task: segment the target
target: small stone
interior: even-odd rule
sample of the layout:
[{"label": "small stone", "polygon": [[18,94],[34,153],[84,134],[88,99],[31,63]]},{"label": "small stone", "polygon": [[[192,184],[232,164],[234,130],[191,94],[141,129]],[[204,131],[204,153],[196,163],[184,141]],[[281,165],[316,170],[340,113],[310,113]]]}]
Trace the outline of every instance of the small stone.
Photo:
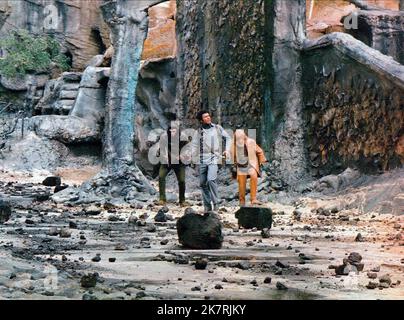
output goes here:
[{"label": "small stone", "polygon": [[72,229],[77,229],[78,228],[77,223],[73,222],[74,221],[69,221],[69,228]]},{"label": "small stone", "polygon": [[112,263],[116,261],[116,258],[114,257],[112,257],[107,260]]},{"label": "small stone", "polygon": [[48,232],[47,234],[50,236],[55,236],[59,235],[60,232],[57,227],[51,227]]},{"label": "small stone", "polygon": [[368,278],[372,279],[376,279],[377,277],[377,273],[373,272],[368,272],[367,275]]},{"label": "small stone", "polygon": [[173,263],[180,264],[188,264],[189,262],[189,257],[185,255],[179,255],[175,256],[173,260],[175,262]]},{"label": "small stone", "polygon": [[200,286],[196,286],[192,288],[191,287],[191,291],[201,291],[201,287]]},{"label": "small stone", "polygon": [[86,215],[90,215],[93,216],[98,215],[102,212],[101,208],[97,207],[93,205],[85,209],[85,213]]},{"label": "small stone", "polygon": [[220,284],[216,284],[214,288],[219,290],[224,288],[223,287],[221,284]]},{"label": "small stone", "polygon": [[255,279],[251,281],[250,284],[252,284],[254,286],[258,286],[258,284],[256,280]]},{"label": "small stone", "polygon": [[264,279],[264,283],[266,284],[270,284],[272,280],[272,278],[271,277],[267,277]]},{"label": "small stone", "polygon": [[128,219],[128,223],[131,224],[136,224],[136,223],[138,219],[135,215],[131,215]]},{"label": "small stone", "polygon": [[66,228],[62,228],[60,231],[60,235],[59,233],[60,238],[67,238],[71,237],[72,232],[68,229]]},{"label": "small stone", "polygon": [[371,271],[374,272],[380,272],[380,266],[376,266],[372,268]]},{"label": "small stone", "polygon": [[147,232],[152,232],[150,233],[156,232],[157,229],[155,225],[153,224],[149,224],[146,229]]},{"label": "small stone", "polygon": [[389,287],[391,285],[392,281],[389,275],[384,275],[380,277],[379,280],[380,283],[387,283]]},{"label": "small stone", "polygon": [[61,178],[56,176],[51,176],[49,177],[48,177],[44,180],[43,180],[42,184],[45,186],[53,187],[56,186],[61,185]]},{"label": "small stone", "polygon": [[123,251],[128,250],[128,247],[126,245],[122,244],[118,244],[115,246],[115,250],[118,251]]},{"label": "small stone", "polygon": [[236,267],[242,270],[247,270],[251,268],[249,267],[251,267],[249,262],[245,261],[240,261],[242,262],[237,263]]},{"label": "small stone", "polygon": [[136,298],[138,299],[142,299],[140,298],[146,297],[146,293],[144,291],[140,291],[136,293]]},{"label": "small stone", "polygon": [[348,257],[348,262],[352,264],[360,263],[362,259],[362,257],[359,253],[353,252],[354,253],[350,253]]},{"label": "small stone", "polygon": [[264,228],[261,232],[262,239],[263,238],[270,238],[270,229],[268,228]]},{"label": "small stone", "polygon": [[100,254],[96,254],[96,256],[91,259],[91,261],[96,262],[102,261],[101,260],[101,255]]},{"label": "small stone", "polygon": [[166,212],[161,209],[160,209],[157,214],[154,218],[154,221],[157,222],[164,223],[162,222],[167,222],[167,218],[165,213]]},{"label": "small stone", "polygon": [[279,290],[286,290],[288,289],[287,286],[286,286],[282,283],[278,281],[276,284],[276,288]]},{"label": "small stone", "polygon": [[203,270],[206,269],[208,262],[209,261],[205,258],[200,258],[202,259],[197,259],[195,263],[195,269],[199,270]]},{"label": "small stone", "polygon": [[98,300],[98,298],[93,295],[86,293],[84,295],[83,293],[82,300],[87,300],[89,301],[94,300]]},{"label": "small stone", "polygon": [[25,222],[25,224],[31,225],[35,224],[35,221],[34,221],[30,219],[26,219]]},{"label": "small stone", "polygon": [[287,268],[291,267],[286,263],[283,263],[278,260],[277,261],[275,264],[275,266],[276,266],[283,269],[283,268]]},{"label": "small stone", "polygon": [[87,288],[95,287],[97,282],[98,276],[97,272],[92,274],[88,274],[83,276],[82,277],[80,282],[82,287]]},{"label": "small stone", "polygon": [[361,234],[362,233],[358,233],[355,239],[355,242],[364,242],[365,240]]},{"label": "small stone", "polygon": [[378,287],[378,283],[374,282],[372,282],[370,281],[366,286],[367,289],[376,289]]},{"label": "small stone", "polygon": [[112,215],[108,216],[108,221],[112,222],[116,222],[119,221],[119,217],[115,215]]},{"label": "small stone", "polygon": [[168,244],[169,240],[167,239],[163,239],[160,243],[161,245],[165,245]]}]

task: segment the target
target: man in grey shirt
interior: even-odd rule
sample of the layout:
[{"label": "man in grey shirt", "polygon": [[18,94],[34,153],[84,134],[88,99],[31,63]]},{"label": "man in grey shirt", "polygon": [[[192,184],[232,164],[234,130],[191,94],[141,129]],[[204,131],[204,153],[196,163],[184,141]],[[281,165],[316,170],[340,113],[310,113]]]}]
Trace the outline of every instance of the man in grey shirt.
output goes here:
[{"label": "man in grey shirt", "polygon": [[199,165],[200,185],[202,189],[202,194],[205,212],[212,211],[216,211],[219,200],[217,185],[216,181],[218,173],[218,165],[223,163],[223,157],[228,158],[230,154],[231,138],[227,132],[219,125],[213,124],[210,115],[208,111],[203,110],[197,114],[197,118],[200,122],[201,126],[195,135],[192,140],[192,153],[196,158]]}]

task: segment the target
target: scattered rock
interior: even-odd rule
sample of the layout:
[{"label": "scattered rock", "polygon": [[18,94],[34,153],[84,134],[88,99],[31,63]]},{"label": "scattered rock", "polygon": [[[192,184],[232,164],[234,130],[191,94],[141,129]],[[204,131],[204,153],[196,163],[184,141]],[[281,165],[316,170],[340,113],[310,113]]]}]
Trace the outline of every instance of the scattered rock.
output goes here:
[{"label": "scattered rock", "polygon": [[196,286],[192,288],[191,287],[191,291],[201,291],[201,287],[200,286]]},{"label": "scattered rock", "polygon": [[276,284],[276,288],[279,290],[288,290],[288,287],[286,286],[282,283],[278,281]]},{"label": "scattered rock", "polygon": [[116,222],[119,221],[119,217],[115,215],[112,215],[108,216],[108,221],[112,222]]},{"label": "scattered rock", "polygon": [[372,268],[371,271],[374,272],[380,272],[380,266],[376,266]]},{"label": "scattered rock", "polygon": [[47,233],[50,236],[58,236],[60,232],[57,227],[51,227]]},{"label": "scattered rock", "polygon": [[99,299],[95,296],[91,294],[87,293],[85,293],[84,295],[83,293],[82,300],[89,300],[87,301],[93,300],[97,300]]},{"label": "scattered rock", "polygon": [[41,183],[45,186],[53,187],[61,185],[61,178],[56,176],[52,176],[48,177]]},{"label": "scattered rock", "polygon": [[370,281],[366,286],[367,289],[376,289],[378,287],[378,283],[374,282],[372,282]]},{"label": "scattered rock", "polygon": [[271,277],[267,277],[264,279],[264,283],[266,284],[270,284],[272,280],[272,278]]},{"label": "scattered rock", "polygon": [[150,233],[156,232],[157,229],[155,225],[153,224],[149,224],[146,229],[147,232],[152,232]]},{"label": "scattered rock", "polygon": [[117,251],[123,251],[128,250],[128,247],[126,245],[119,243],[121,244],[117,244],[114,249]]},{"label": "scattered rock", "polygon": [[136,293],[136,298],[139,299],[143,298],[147,296],[145,292],[144,291],[140,291]]},{"label": "scattered rock", "polygon": [[270,229],[266,228],[264,228],[263,230],[262,228],[261,234],[262,238],[270,238]]},{"label": "scattered rock", "polygon": [[162,210],[164,209],[160,209],[157,214],[154,218],[154,219],[155,222],[159,222],[164,223],[162,222],[167,222],[167,217],[165,213],[166,212]]},{"label": "scattered rock", "polygon": [[388,284],[388,288],[392,283],[392,281],[389,275],[384,275],[380,277],[379,280],[380,284],[384,283]]},{"label": "scattered rock", "polygon": [[174,263],[179,264],[189,264],[189,257],[186,255],[176,255],[173,260]]},{"label": "scattered rock", "polygon": [[368,272],[367,275],[368,278],[372,279],[376,279],[377,277],[377,273],[373,272]]},{"label": "scattered rock", "polygon": [[96,273],[91,273],[93,274],[89,274],[82,276],[80,283],[83,288],[88,288],[95,287],[97,282],[98,276],[98,274]]},{"label": "scattered rock", "polygon": [[112,257],[107,260],[112,263],[116,261],[116,258],[114,257]]},{"label": "scattered rock", "polygon": [[163,245],[167,245],[169,241],[168,239],[164,239],[162,240],[161,240],[160,244]]},{"label": "scattered rock", "polygon": [[247,261],[240,261],[242,262],[238,262],[236,265],[236,267],[242,270],[247,270],[251,268],[251,266],[249,262]]},{"label": "scattered rock", "polygon": [[71,237],[72,233],[71,230],[70,230],[66,228],[63,228],[61,229],[59,234],[60,238],[67,238]]},{"label": "scattered rock", "polygon": [[365,240],[361,234],[362,233],[358,233],[355,239],[355,242],[364,242]]},{"label": "scattered rock", "polygon": [[216,284],[214,288],[219,290],[224,288],[223,287],[221,284],[220,284]]},{"label": "scattered rock", "polygon": [[85,209],[85,214],[87,215],[96,216],[94,215],[99,215],[102,211],[102,209],[93,205]]},{"label": "scattered rock", "polygon": [[195,263],[195,269],[199,270],[203,270],[206,269],[208,262],[209,261],[205,258],[200,258],[202,259],[197,259]]},{"label": "scattered rock", "polygon": [[136,224],[136,223],[138,220],[138,218],[134,215],[132,214],[128,219],[128,223],[131,224]]},{"label": "scattered rock", "polygon": [[101,260],[101,255],[100,254],[96,254],[96,256],[91,259],[91,261],[96,262],[100,262]]},{"label": "scattered rock", "polygon": [[74,221],[69,221],[69,228],[72,229],[77,229],[78,228],[77,223],[73,222]]}]

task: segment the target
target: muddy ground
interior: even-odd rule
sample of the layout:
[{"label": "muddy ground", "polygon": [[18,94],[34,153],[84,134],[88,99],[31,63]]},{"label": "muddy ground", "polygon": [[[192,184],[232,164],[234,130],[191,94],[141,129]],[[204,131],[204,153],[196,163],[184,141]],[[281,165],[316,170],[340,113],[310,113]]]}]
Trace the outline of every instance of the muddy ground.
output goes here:
[{"label": "muddy ground", "polygon": [[[223,202],[219,214],[223,223],[224,243],[220,250],[187,250],[178,243],[176,220],[183,215],[184,209],[175,204],[175,179],[170,177],[170,198],[174,200],[167,204],[169,219],[166,223],[156,223],[153,218],[161,208],[154,197],[132,205],[113,204],[81,205],[54,202],[38,195],[47,191],[53,192],[53,188],[43,186],[41,182],[50,173],[40,172],[28,174],[0,172],[0,197],[12,202],[14,208],[10,220],[0,226],[0,299],[246,299],[404,299],[404,216],[365,211],[360,208],[342,209],[334,205],[336,200],[344,201],[344,197],[313,198],[305,196],[288,205],[277,202],[265,202],[273,211],[273,224],[269,238],[263,237],[260,230],[244,230],[239,228],[233,213],[238,209],[236,200]],[[337,276],[335,270],[352,251],[362,255],[363,271]],[[68,185],[79,184],[97,172],[97,167],[80,171],[68,170],[57,172]],[[186,194],[193,209],[201,212],[199,190],[192,189]],[[195,270],[195,262],[200,257],[208,259],[206,270]]]}]

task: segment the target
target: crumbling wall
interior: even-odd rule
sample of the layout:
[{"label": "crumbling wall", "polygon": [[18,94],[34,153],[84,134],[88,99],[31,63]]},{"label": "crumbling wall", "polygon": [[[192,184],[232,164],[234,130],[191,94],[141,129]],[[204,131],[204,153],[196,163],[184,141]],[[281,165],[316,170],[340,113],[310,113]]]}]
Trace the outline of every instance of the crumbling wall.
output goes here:
[{"label": "crumbling wall", "polygon": [[177,0],[177,7],[178,76],[177,98],[177,106],[186,123],[195,124],[194,116],[202,107],[210,110],[216,121],[230,128],[239,125],[249,128],[259,128],[264,105],[265,61],[264,49],[265,35],[264,0],[244,1],[220,0],[216,1],[194,0]]},{"label": "crumbling wall", "polygon": [[313,42],[308,41],[303,56],[303,79],[305,111],[306,144],[312,170],[317,175],[322,176],[331,173],[340,172],[348,166],[357,168],[364,172],[375,172],[394,168],[404,164],[404,67],[397,63],[391,58],[383,55],[346,34],[335,33]]}]

